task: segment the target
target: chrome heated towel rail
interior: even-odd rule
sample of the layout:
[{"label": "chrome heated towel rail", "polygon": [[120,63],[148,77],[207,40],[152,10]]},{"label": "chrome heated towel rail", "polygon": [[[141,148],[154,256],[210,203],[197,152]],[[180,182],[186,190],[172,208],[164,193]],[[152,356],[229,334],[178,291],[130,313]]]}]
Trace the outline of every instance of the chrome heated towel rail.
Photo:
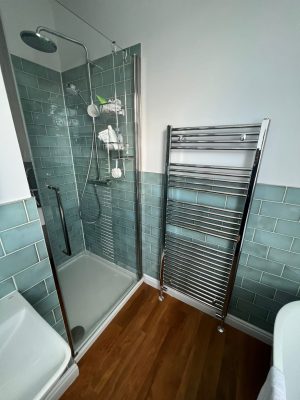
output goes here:
[{"label": "chrome heated towel rail", "polygon": [[[164,298],[164,291],[172,288],[215,309],[217,318],[222,322],[217,329],[222,333],[234,284],[243,239],[259,168],[263,149],[270,120],[265,118],[261,123],[244,125],[231,125],[175,128],[168,126],[163,217],[163,250],[160,277],[160,301]],[[208,160],[207,153],[217,163],[195,163],[195,160]],[[220,162],[226,158],[226,163]]]}]

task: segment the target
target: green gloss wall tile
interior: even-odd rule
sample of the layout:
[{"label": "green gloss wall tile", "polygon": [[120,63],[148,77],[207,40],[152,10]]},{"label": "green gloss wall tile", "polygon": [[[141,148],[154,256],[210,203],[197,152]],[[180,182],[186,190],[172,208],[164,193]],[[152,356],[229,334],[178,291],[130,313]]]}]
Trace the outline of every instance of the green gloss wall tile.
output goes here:
[{"label": "green gloss wall tile", "polygon": [[10,278],[1,282],[0,283],[0,298],[1,298],[7,295],[15,290],[16,290],[16,288],[15,286],[12,278]]},{"label": "green gloss wall tile", "polygon": [[42,315],[42,316],[46,314],[50,311],[58,306],[59,302],[58,297],[56,292],[53,292],[43,299],[34,305],[34,307],[38,313]]},{"label": "green gloss wall tile", "polygon": [[[37,219],[38,215],[35,199],[32,198],[7,205],[0,205],[0,220],[2,223],[0,230],[1,237],[8,232],[10,233],[9,241],[13,244],[14,252],[7,254],[2,254],[0,261],[0,298],[16,290],[20,291],[25,298],[33,305],[38,303],[41,310],[48,310],[48,314],[44,319],[53,325],[55,322],[53,311],[59,307],[55,297],[56,291],[52,286],[53,296],[49,296],[49,290],[46,286],[46,280],[49,284],[53,279],[45,244],[44,238],[41,234],[40,221],[31,222],[28,219]],[[26,239],[20,234],[20,227],[26,235]],[[27,219],[25,210],[25,204],[27,212],[29,218]],[[26,240],[27,246],[28,247],[22,248]],[[53,318],[49,318],[52,313]],[[22,226],[19,226],[21,220]]]},{"label": "green gloss wall tile", "polygon": [[15,280],[18,287],[21,291],[23,291],[27,290],[30,286],[34,285],[48,277],[52,274],[50,264],[48,259],[45,259],[40,262],[39,263],[28,268],[15,275]]},{"label": "green gloss wall tile", "polygon": [[286,196],[285,197],[284,202],[287,203],[296,204],[300,205],[300,189],[298,188],[287,188]]},{"label": "green gloss wall tile", "polygon": [[277,224],[276,225],[275,232],[287,235],[292,237],[296,237],[300,238],[300,223],[298,222],[294,222],[283,220],[278,220]]},{"label": "green gloss wall tile", "polygon": [[39,88],[49,92],[60,93],[61,93],[61,86],[60,82],[53,81],[46,79],[42,78],[38,78],[38,84]]},{"label": "green gloss wall tile", "polygon": [[267,284],[263,284],[269,282],[268,279],[262,280],[262,283],[261,283],[247,279],[243,279],[242,287],[254,293],[256,293],[264,296],[269,298],[273,298],[276,291],[276,289],[272,286],[268,286]]},{"label": "green gloss wall tile", "polygon": [[47,288],[49,293],[53,292],[55,289],[55,284],[54,280],[52,276],[49,277],[45,280]]},{"label": "green gloss wall tile", "polygon": [[33,221],[39,219],[39,216],[36,203],[35,198],[31,197],[33,198],[27,199],[25,201],[25,205],[26,209],[29,219],[29,221]]},{"label": "green gloss wall tile", "polygon": [[[67,124],[67,120],[62,93],[62,83],[58,72],[20,58],[22,70],[16,70],[16,80],[26,92],[24,96],[20,93],[21,97],[25,97],[22,102],[22,106],[25,117],[28,134],[30,138],[31,149],[36,172],[36,178],[43,207],[52,207],[51,214],[46,211],[45,215],[49,238],[52,247],[54,259],[57,266],[68,259],[62,252],[61,244],[63,240],[60,220],[57,211],[56,197],[50,195],[49,190],[45,188],[47,184],[59,186],[61,193],[68,225],[72,227],[72,232],[70,236],[72,252],[75,255],[84,249],[83,235],[78,212],[76,218],[74,210],[78,208],[78,197],[76,185],[76,178],[74,172],[70,138]],[[36,207],[27,202],[27,210],[30,220],[36,219]],[[42,258],[46,255],[45,250],[40,249]],[[67,184],[73,183],[73,188]],[[16,62],[19,69],[20,63]]]},{"label": "green gloss wall tile", "polygon": [[38,83],[37,79],[34,75],[28,74],[24,72],[19,70],[15,70],[16,79],[18,83],[19,84],[27,87],[36,88],[38,87]]},{"label": "green gloss wall tile", "polygon": [[246,253],[250,255],[258,256],[259,257],[266,258],[266,256],[268,252],[268,247],[260,244],[248,241],[245,240],[242,248],[242,252]]},{"label": "green gloss wall tile", "polygon": [[28,289],[22,293],[23,297],[32,304],[34,304],[42,299],[47,296],[48,293],[47,292],[46,286],[44,281],[39,282],[39,283]]},{"label": "green gloss wall tile", "polygon": [[300,207],[293,205],[281,203],[263,201],[261,207],[260,214],[263,215],[277,218],[290,220],[295,221],[299,221],[300,217]]},{"label": "green gloss wall tile", "polygon": [[262,277],[262,278],[261,282],[273,288],[275,287],[281,291],[285,291],[294,295],[296,295],[298,291],[299,285],[298,283],[273,275],[272,275],[268,273],[264,273]]},{"label": "green gloss wall tile", "polygon": [[283,200],[286,188],[281,186],[277,186],[267,185],[257,184],[256,189],[255,187],[254,198],[257,199],[266,200],[280,202]]},{"label": "green gloss wall tile", "polygon": [[272,262],[268,260],[250,255],[247,261],[247,265],[257,269],[261,271],[266,271],[276,275],[281,275],[283,268],[283,264]]},{"label": "green gloss wall tile", "polygon": [[32,62],[25,59],[20,59],[22,63],[22,70],[32,75],[39,77],[47,78],[47,69],[44,67],[38,64]]},{"label": "green gloss wall tile", "polygon": [[247,228],[252,227],[252,228],[261,229],[272,232],[274,230],[276,223],[276,218],[271,218],[258,215],[254,214],[251,213],[249,217],[248,222]]},{"label": "green gloss wall tile", "polygon": [[19,202],[10,204],[0,206],[0,231],[19,225],[21,225],[27,222],[27,218],[26,213],[23,202]]},{"label": "green gloss wall tile", "polygon": [[293,252],[300,253],[300,239],[296,238],[295,238],[291,248],[292,253]]},{"label": "green gloss wall tile", "polygon": [[269,252],[268,258],[273,261],[275,261],[283,264],[287,264],[292,266],[296,266],[296,267],[300,265],[300,254],[290,252],[277,249],[271,248]]},{"label": "green gloss wall tile", "polygon": [[284,268],[282,275],[282,277],[290,280],[294,282],[300,283],[300,264],[298,268],[297,268],[286,265]]},{"label": "green gloss wall tile", "polygon": [[22,63],[21,58],[12,54],[10,55],[12,63],[14,68],[17,69],[22,70]]},{"label": "green gloss wall tile", "polygon": [[5,279],[38,262],[38,258],[34,244],[26,248],[15,252],[0,259],[0,280]]},{"label": "green gloss wall tile", "polygon": [[251,214],[258,214],[261,207],[261,202],[262,204],[261,200],[255,200],[255,198],[252,202],[251,208],[250,210]]},{"label": "green gloss wall tile", "polygon": [[266,297],[256,294],[255,298],[254,303],[255,304],[269,311],[276,312],[276,313],[279,311],[282,306],[282,304]]},{"label": "green gloss wall tile", "polygon": [[292,238],[287,236],[269,232],[257,229],[254,235],[253,240],[254,242],[258,243],[272,247],[281,249],[286,250],[290,249],[293,240]]},{"label": "green gloss wall tile", "polygon": [[10,253],[17,250],[18,248],[27,246],[33,242],[36,242],[43,239],[43,235],[42,230],[40,225],[40,221],[35,221],[37,222],[33,222],[20,226],[16,227],[0,233],[0,237],[2,241],[3,246],[6,253]]},{"label": "green gloss wall tile", "polygon": [[36,244],[36,245],[38,253],[40,260],[44,260],[43,259],[48,257],[48,254],[46,246],[45,241],[41,241],[37,243]]}]

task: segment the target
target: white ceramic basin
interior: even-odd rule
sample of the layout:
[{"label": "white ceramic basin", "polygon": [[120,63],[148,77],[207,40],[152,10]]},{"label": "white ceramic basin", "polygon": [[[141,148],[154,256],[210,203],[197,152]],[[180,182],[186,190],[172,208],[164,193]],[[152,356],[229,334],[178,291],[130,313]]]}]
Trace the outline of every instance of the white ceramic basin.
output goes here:
[{"label": "white ceramic basin", "polygon": [[60,336],[32,307],[18,292],[14,292],[0,301],[0,398],[4,400],[36,400],[41,399],[62,374],[66,368],[71,357],[71,352],[69,346]]},{"label": "white ceramic basin", "polygon": [[300,319],[300,301],[295,301],[284,306],[277,315],[275,323],[274,334],[273,361],[273,365],[283,372],[285,379],[287,400],[300,400]]}]

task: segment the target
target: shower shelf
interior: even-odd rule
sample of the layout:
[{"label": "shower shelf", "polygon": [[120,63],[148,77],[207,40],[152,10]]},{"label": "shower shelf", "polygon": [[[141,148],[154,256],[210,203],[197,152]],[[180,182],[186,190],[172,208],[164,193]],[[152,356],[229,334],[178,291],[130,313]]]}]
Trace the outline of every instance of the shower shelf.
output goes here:
[{"label": "shower shelf", "polygon": [[[163,222],[163,250],[160,277],[160,300],[163,300],[163,293],[170,287],[215,309],[217,318],[222,321],[218,329],[220,333],[224,330],[223,326],[232,292],[244,235],[258,172],[262,152],[270,120],[264,119],[260,124],[172,128],[168,125],[167,152],[165,174],[165,184]],[[204,150],[215,163],[188,164],[185,160],[189,157],[204,160],[209,158],[202,155]],[[223,165],[224,155],[230,160],[230,165]],[[196,157],[191,155],[191,151],[198,152]]]},{"label": "shower shelf", "polygon": [[110,178],[107,178],[98,180],[91,179],[86,182],[93,185],[102,186],[110,186],[112,181]]}]

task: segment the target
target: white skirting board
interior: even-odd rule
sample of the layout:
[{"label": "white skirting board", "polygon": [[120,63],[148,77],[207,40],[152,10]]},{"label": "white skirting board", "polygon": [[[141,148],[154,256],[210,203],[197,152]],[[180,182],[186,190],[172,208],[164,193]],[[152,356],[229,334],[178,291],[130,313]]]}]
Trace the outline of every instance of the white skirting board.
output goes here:
[{"label": "white skirting board", "polygon": [[[245,321],[230,314],[228,314],[225,320],[226,324],[227,324],[249,335],[258,339],[267,344],[272,345],[273,343],[273,335]],[[210,315],[215,316],[215,312],[212,308],[175,290],[168,287],[167,294],[193,307],[198,309],[203,312]],[[144,282],[149,285],[155,288],[159,289],[160,285],[158,280],[148,275],[144,274]]]}]

